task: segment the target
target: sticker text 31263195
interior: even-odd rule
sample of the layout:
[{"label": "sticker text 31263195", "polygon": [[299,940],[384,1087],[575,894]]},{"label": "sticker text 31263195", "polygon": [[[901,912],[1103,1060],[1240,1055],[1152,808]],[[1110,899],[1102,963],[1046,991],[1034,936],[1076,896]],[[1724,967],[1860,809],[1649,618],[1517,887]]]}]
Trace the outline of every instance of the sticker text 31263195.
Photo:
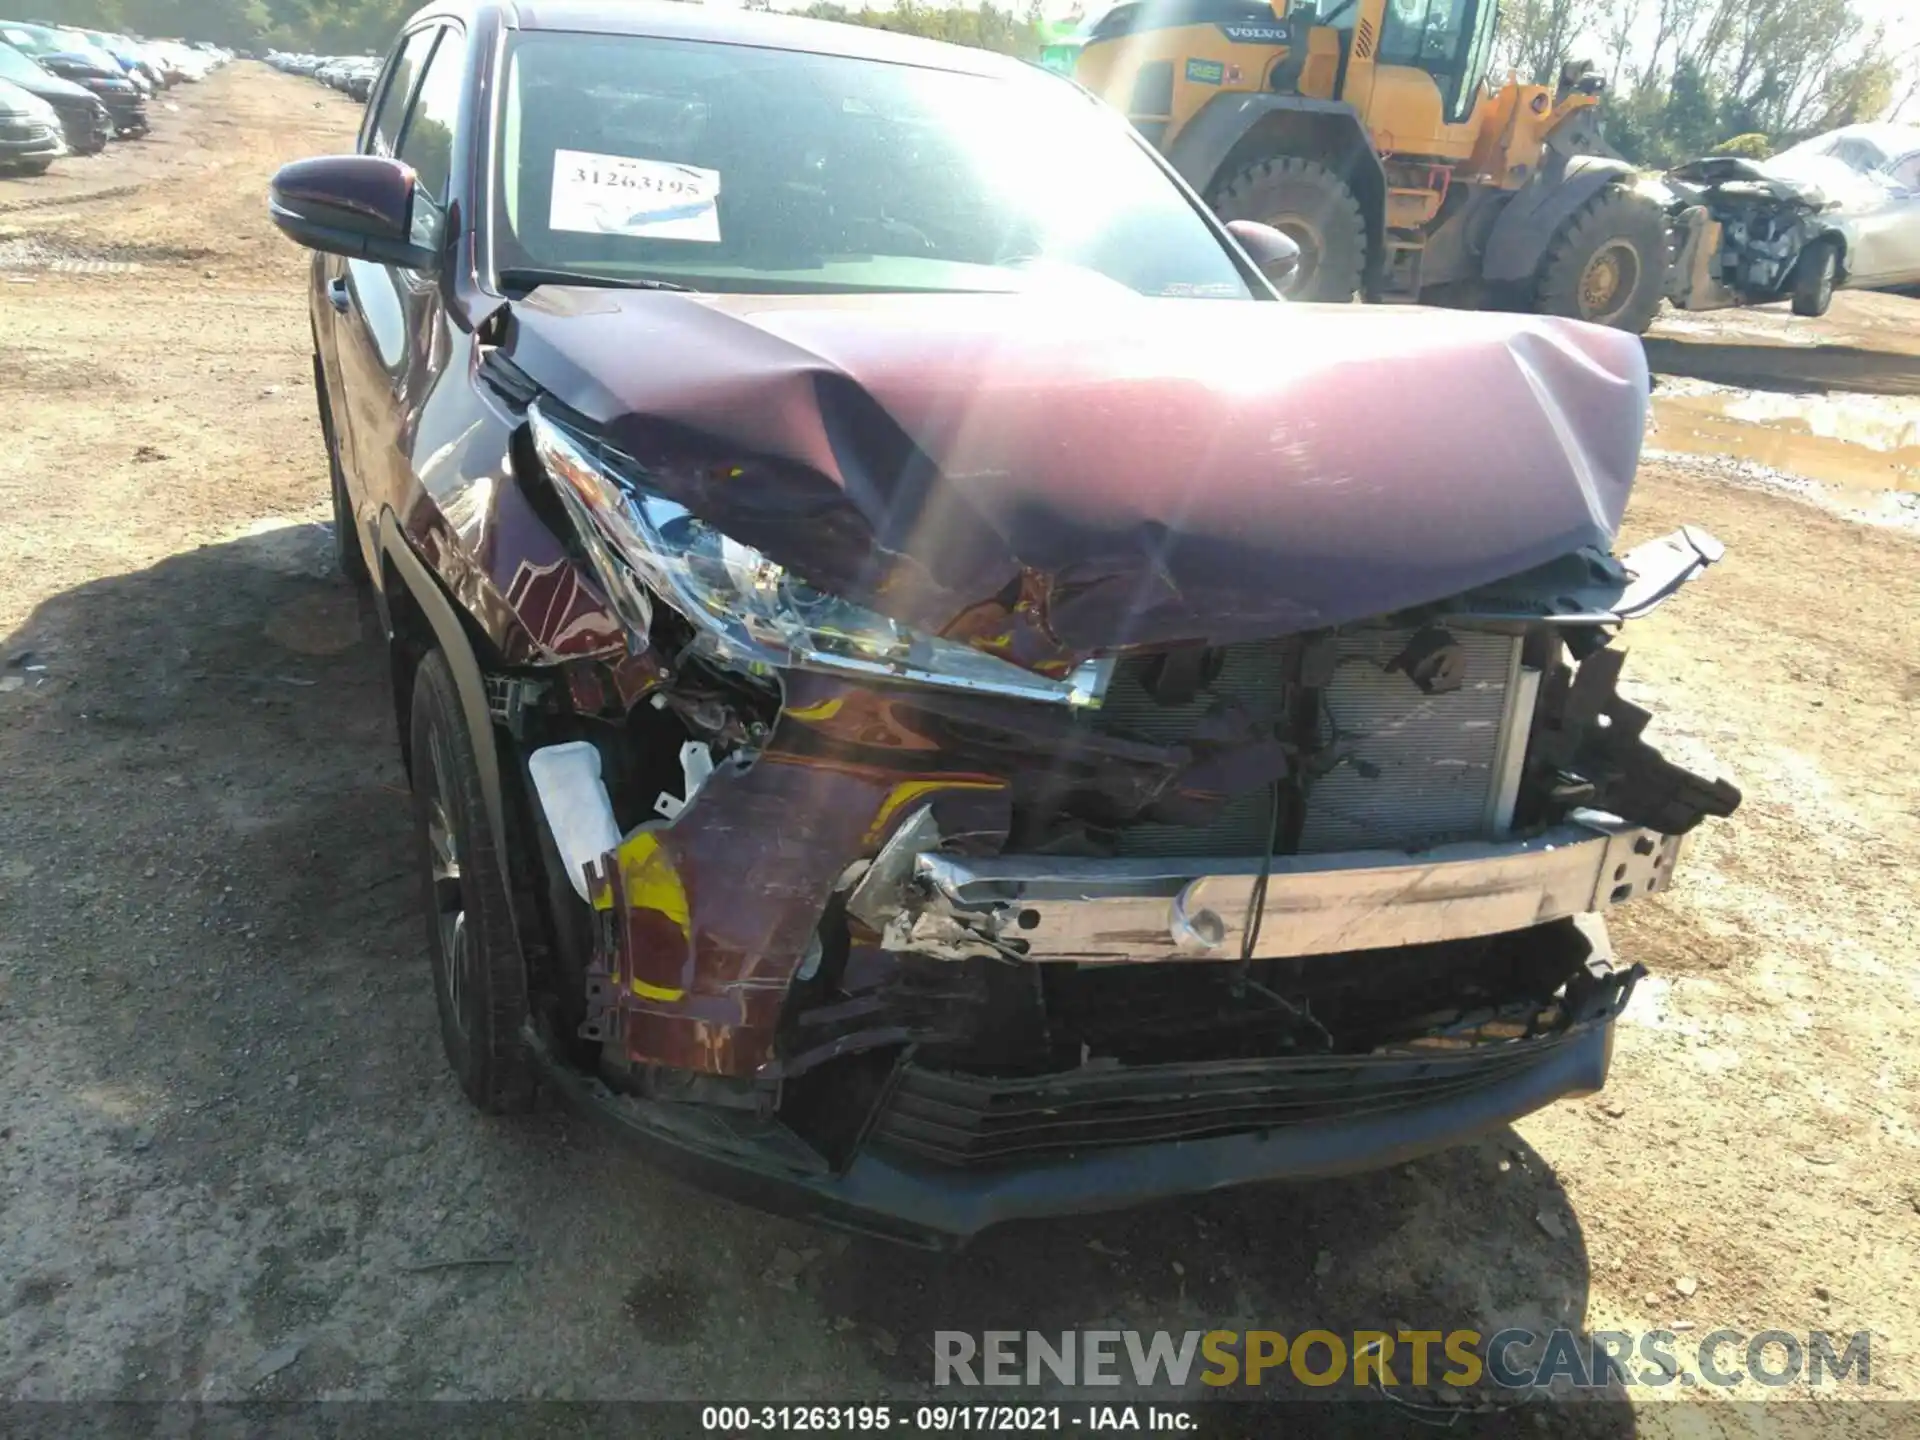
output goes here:
[{"label": "sticker text 31263195", "polygon": [[548,223],[550,230],[712,243],[721,241],[717,202],[721,186],[720,172],[672,162],[561,149],[556,151]]}]

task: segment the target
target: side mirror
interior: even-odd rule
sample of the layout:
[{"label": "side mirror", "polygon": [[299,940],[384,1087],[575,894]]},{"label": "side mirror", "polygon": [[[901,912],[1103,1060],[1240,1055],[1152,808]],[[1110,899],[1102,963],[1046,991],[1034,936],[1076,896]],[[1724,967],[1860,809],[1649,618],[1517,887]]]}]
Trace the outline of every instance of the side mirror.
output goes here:
[{"label": "side mirror", "polygon": [[270,184],[270,217],[279,229],[298,244],[316,250],[415,270],[433,271],[440,258],[433,248],[415,243],[411,230],[416,178],[411,167],[391,158],[357,154],[319,157],[290,163],[278,169]]},{"label": "side mirror", "polygon": [[1265,277],[1284,294],[1298,267],[1300,255],[1299,245],[1288,236],[1275,228],[1256,221],[1240,219],[1227,222],[1225,227]]}]

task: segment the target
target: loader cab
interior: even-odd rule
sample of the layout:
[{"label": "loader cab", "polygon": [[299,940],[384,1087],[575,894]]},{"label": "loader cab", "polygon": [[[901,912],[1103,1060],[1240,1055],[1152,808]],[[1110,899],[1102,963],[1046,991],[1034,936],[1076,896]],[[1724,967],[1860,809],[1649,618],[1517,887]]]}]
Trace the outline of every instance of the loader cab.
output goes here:
[{"label": "loader cab", "polygon": [[1463,161],[1474,151],[1497,18],[1497,0],[1262,0],[1119,0],[1050,45],[1047,64],[1066,71],[1129,116],[1148,140],[1164,149],[1209,101],[1227,92],[1268,91],[1348,103],[1383,154],[1450,162]]},{"label": "loader cab", "polygon": [[1344,58],[1341,97],[1357,109],[1383,154],[1456,162],[1469,157],[1479,137],[1479,116],[1498,18],[1497,0],[1336,0],[1318,22],[1338,29],[1351,22],[1351,33],[1342,35]]},{"label": "loader cab", "polygon": [[1387,0],[1383,20],[1379,63],[1417,68],[1429,76],[1441,93],[1444,121],[1455,126],[1471,120],[1488,67],[1498,16],[1497,0]]}]

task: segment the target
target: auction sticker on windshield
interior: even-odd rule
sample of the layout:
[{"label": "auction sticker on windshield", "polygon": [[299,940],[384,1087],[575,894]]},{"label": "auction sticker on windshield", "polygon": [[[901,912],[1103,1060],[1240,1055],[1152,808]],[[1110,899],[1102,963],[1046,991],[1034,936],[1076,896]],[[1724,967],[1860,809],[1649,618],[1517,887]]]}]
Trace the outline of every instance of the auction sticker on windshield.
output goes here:
[{"label": "auction sticker on windshield", "polygon": [[556,151],[549,220],[550,230],[714,243],[721,240],[717,203],[721,178],[718,171],[662,161],[561,149]]}]

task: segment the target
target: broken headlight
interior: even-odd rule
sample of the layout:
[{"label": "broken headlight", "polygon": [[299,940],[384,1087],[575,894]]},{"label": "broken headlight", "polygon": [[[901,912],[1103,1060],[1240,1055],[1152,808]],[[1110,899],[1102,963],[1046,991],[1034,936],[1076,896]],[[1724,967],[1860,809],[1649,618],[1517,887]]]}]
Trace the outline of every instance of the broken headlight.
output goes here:
[{"label": "broken headlight", "polygon": [[1042,676],[968,646],[915,631],[871,610],[820,591],[754,549],[733,540],[674,501],[647,491],[616,457],[549,420],[535,402],[528,410],[534,449],[578,525],[594,566],[628,624],[644,630],[651,625],[651,592],[692,624],[698,648],[722,662],[835,670],[1074,705],[1097,705],[1111,671],[1111,661],[1087,662],[1060,679]]}]

